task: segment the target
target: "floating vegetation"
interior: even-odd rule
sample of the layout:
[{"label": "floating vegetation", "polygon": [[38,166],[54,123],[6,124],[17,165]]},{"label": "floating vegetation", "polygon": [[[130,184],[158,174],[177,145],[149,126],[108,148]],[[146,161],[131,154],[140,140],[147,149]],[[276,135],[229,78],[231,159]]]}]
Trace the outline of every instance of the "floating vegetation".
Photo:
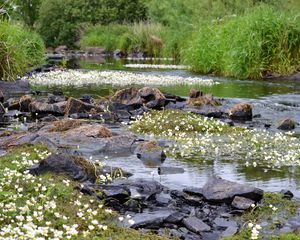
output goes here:
[{"label": "floating vegetation", "polygon": [[137,73],[122,71],[90,71],[66,70],[58,70],[50,72],[37,74],[29,78],[30,83],[34,85],[55,86],[59,86],[63,85],[72,86],[99,85],[107,84],[115,86],[143,85],[164,86],[185,84],[188,85],[194,85],[196,84],[204,86],[211,86],[219,83],[209,78],[201,77],[186,77],[163,75],[151,75],[147,74]]},{"label": "floating vegetation", "polygon": [[165,138],[175,140],[175,144],[169,148],[169,152],[172,156],[182,158],[191,161],[199,161],[200,158],[205,161],[212,160],[217,158],[225,160],[243,160],[246,166],[251,166],[255,167],[259,165],[271,168],[287,166],[300,166],[300,139],[281,132],[277,133],[272,133],[265,130],[254,130],[238,127],[231,127],[223,122],[205,117],[181,111],[165,110],[167,111],[153,111],[137,119],[129,128],[136,133],[155,135]]},{"label": "floating vegetation", "polygon": [[189,69],[189,67],[184,65],[173,65],[157,64],[125,64],[124,66],[127,68],[133,68],[150,69],[167,69],[182,70]]}]

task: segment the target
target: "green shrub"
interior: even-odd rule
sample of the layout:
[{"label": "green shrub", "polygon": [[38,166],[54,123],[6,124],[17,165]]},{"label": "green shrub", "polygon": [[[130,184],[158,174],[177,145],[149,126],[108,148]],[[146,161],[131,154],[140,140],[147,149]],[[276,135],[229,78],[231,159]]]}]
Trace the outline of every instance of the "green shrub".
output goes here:
[{"label": "green shrub", "polygon": [[17,76],[21,76],[27,72],[29,68],[36,66],[43,63],[45,50],[43,41],[36,33],[29,31],[25,30],[21,27],[12,24],[7,22],[0,22],[0,79],[9,80],[13,80],[17,78]]},{"label": "green shrub", "polygon": [[241,78],[260,78],[269,73],[276,73],[285,75],[293,73],[299,66],[300,42],[300,18],[264,5],[262,5],[241,16],[224,18],[212,24],[207,24],[204,26],[200,26],[200,30],[196,33],[194,38],[189,45],[185,55],[186,63],[190,65],[194,71],[206,74],[212,73]]}]

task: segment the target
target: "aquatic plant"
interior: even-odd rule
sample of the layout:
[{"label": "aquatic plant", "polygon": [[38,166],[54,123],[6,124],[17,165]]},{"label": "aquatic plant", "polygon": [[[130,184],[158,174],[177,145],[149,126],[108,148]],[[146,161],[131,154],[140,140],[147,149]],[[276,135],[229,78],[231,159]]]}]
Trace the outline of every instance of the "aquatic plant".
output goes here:
[{"label": "aquatic plant", "polygon": [[192,85],[192,84],[206,86],[210,86],[218,83],[213,80],[205,77],[182,77],[178,76],[158,75],[151,75],[147,74],[130,72],[122,71],[89,71],[85,72],[76,70],[69,70],[63,71],[59,70],[46,73],[37,74],[33,76],[28,78],[31,84],[35,85],[54,86],[60,86],[64,85],[71,86],[98,85],[103,84],[107,84],[115,86],[145,85],[163,86],[183,84]]},{"label": "aquatic plant", "polygon": [[22,28],[22,27],[6,22],[0,21],[0,80],[15,80],[19,76],[23,76],[27,71],[36,66],[44,62],[44,55],[45,49],[44,44],[41,38],[35,33]]},{"label": "aquatic plant", "polygon": [[227,124],[223,122],[198,115],[189,113],[182,111],[164,110],[166,111],[152,111],[132,122],[132,124],[129,128],[133,131],[139,134],[150,134],[159,136],[163,138],[171,139],[175,141],[174,145],[169,148],[168,153],[172,156],[189,161],[201,163],[205,161],[213,160],[217,157],[224,160],[243,160],[245,165],[255,167],[259,165],[268,168],[277,168],[285,166],[300,166],[300,139],[281,132],[273,133],[265,130],[253,129],[254,130],[238,127],[231,127]]}]

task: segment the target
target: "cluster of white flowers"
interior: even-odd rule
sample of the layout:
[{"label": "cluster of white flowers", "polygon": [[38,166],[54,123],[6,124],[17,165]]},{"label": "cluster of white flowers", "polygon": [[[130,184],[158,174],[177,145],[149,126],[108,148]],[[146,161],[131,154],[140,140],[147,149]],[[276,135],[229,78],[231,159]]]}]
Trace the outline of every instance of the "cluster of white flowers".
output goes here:
[{"label": "cluster of white flowers", "polygon": [[189,69],[189,67],[188,66],[180,65],[173,65],[157,64],[125,64],[124,66],[128,68],[133,68],[150,69],[167,69],[182,70]]},{"label": "cluster of white flowers", "polygon": [[248,226],[251,230],[251,235],[250,239],[253,240],[257,240],[259,236],[259,230],[261,230],[261,226],[257,224],[254,224],[250,222],[248,225]]},{"label": "cluster of white flowers", "polygon": [[[55,184],[51,178],[45,183],[42,178],[31,175],[29,171],[24,169],[30,166],[49,156],[50,152],[35,150],[37,159],[33,159],[29,153],[23,152],[11,162],[11,167],[6,167],[0,170],[0,239],[70,239],[79,236],[88,237],[91,233],[108,230],[108,226],[101,224],[97,219],[99,211],[104,206],[97,204],[95,200],[89,200],[94,205],[88,204],[80,199],[84,198],[82,193],[76,193],[76,200],[70,198],[70,206],[76,206],[78,220],[78,224],[70,221],[70,217],[62,212],[58,206],[59,195],[56,195]],[[62,186],[70,187],[70,180],[63,180]],[[112,210],[106,210],[105,214],[112,214]]]},{"label": "cluster of white flowers", "polygon": [[33,76],[28,78],[31,84],[35,85],[54,86],[59,86],[63,85],[70,86],[101,85],[107,84],[115,86],[143,85],[161,86],[176,85],[185,84],[192,85],[197,84],[199,85],[210,86],[218,83],[209,78],[201,77],[186,77],[163,75],[152,75],[148,74],[138,73],[123,71],[90,71],[68,70],[63,71],[59,70],[50,72],[37,74]]},{"label": "cluster of white flowers", "polygon": [[139,118],[129,127],[134,131],[141,134],[154,134],[159,135],[164,138],[174,139],[176,143],[169,150],[169,154],[183,158],[190,159],[197,159],[205,161],[213,160],[217,157],[230,161],[244,159],[246,166],[251,166],[255,167],[259,165],[268,168],[279,168],[283,166],[300,166],[300,139],[284,133],[272,133],[265,130],[252,130],[244,128],[230,127],[223,122],[192,114],[185,114],[174,111],[160,111],[162,112],[146,113],[143,118]]}]

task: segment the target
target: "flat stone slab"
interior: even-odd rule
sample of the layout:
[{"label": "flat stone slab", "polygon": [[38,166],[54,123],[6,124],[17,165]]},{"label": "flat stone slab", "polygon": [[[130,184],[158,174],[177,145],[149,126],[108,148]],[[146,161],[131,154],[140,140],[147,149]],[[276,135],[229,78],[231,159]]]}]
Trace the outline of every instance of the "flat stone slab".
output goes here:
[{"label": "flat stone slab", "polygon": [[238,196],[236,196],[231,204],[234,208],[242,210],[246,210],[250,208],[252,204],[253,204],[256,202],[250,199]]},{"label": "flat stone slab", "polygon": [[198,189],[197,192],[198,196],[202,191],[202,194],[205,200],[212,203],[226,203],[230,204],[233,200],[235,196],[241,196],[252,200],[256,202],[260,201],[262,199],[264,191],[260,189],[250,186],[229,181],[216,176],[211,179],[204,185],[202,189]]},{"label": "flat stone slab", "polygon": [[205,231],[210,231],[211,229],[212,228],[201,220],[196,217],[190,217],[183,220],[183,222],[184,226],[188,229],[193,232],[198,233]]}]

